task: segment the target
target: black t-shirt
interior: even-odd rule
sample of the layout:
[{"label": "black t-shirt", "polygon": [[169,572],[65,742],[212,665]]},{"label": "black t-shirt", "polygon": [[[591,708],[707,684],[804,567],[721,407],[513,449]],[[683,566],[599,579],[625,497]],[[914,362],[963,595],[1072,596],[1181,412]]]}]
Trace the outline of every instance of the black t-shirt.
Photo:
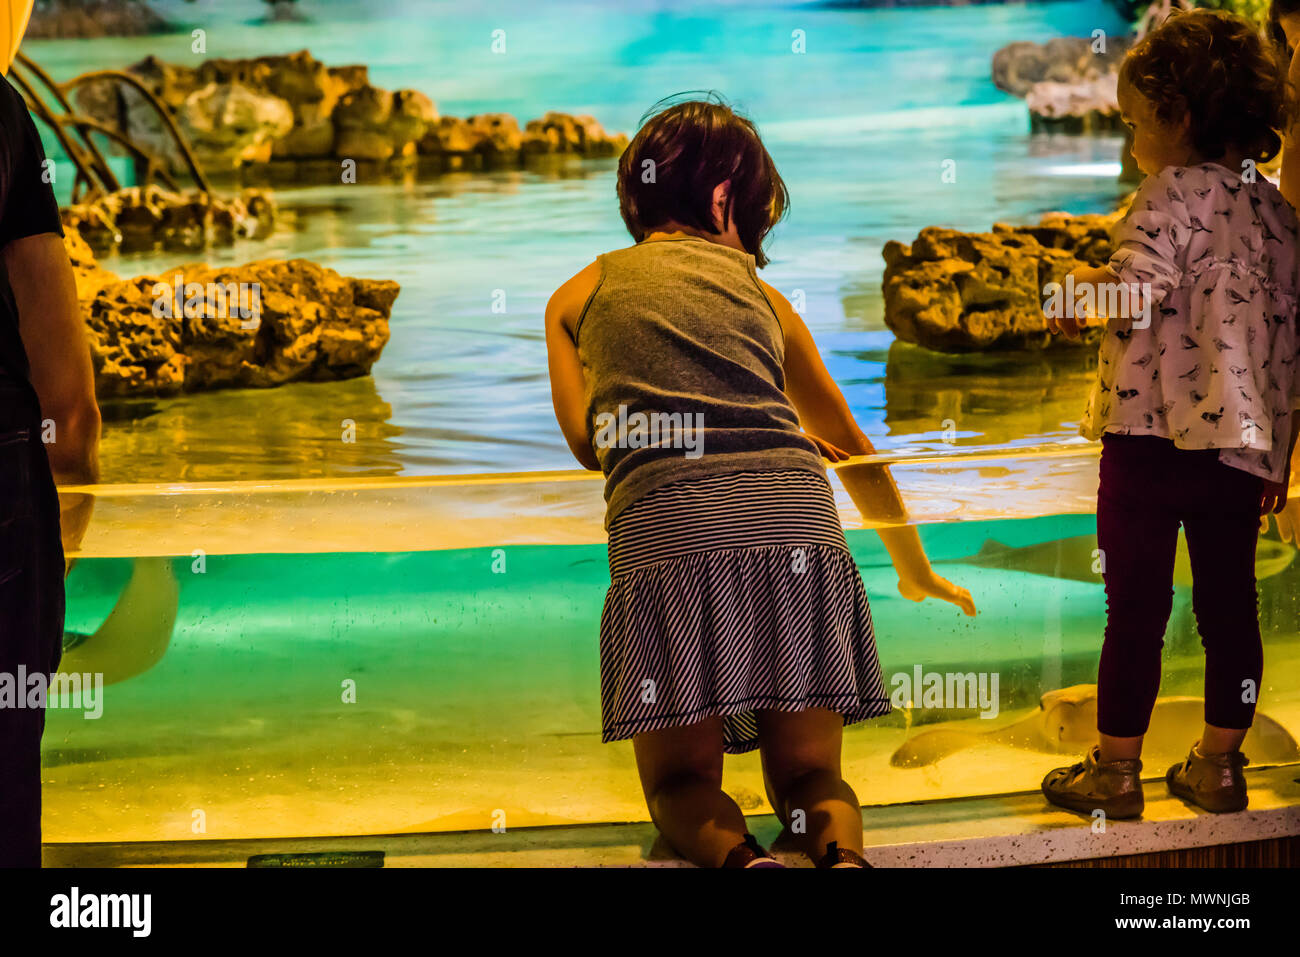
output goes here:
[{"label": "black t-shirt", "polygon": [[[0,77],[0,250],[17,239],[45,233],[63,234],[58,206],[45,169],[45,154],[38,132],[21,96],[6,78]],[[25,380],[29,372],[28,361],[19,333],[17,308],[4,264],[0,258],[0,375]]]}]

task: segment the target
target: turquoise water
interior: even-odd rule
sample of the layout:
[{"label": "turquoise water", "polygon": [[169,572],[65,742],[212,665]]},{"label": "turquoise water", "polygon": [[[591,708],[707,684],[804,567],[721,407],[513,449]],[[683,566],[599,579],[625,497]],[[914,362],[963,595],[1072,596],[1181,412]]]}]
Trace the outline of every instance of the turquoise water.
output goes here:
[{"label": "turquoise water", "polygon": [[[598,632],[600,606],[610,580],[605,545],[556,545],[404,552],[212,556],[210,569],[195,575],[188,559],[172,560],[182,591],[174,641],[179,651],[197,645],[214,652],[264,646],[301,651],[335,643],[360,666],[378,646],[429,641],[449,665],[459,656],[494,655],[525,647],[562,661],[568,649],[594,669],[594,657],[567,644],[575,635],[583,646]],[[903,666],[918,658],[943,669],[1040,661],[1044,654],[1073,661],[1083,655],[1094,669],[1097,648],[1100,580],[1080,583],[1057,576],[1053,562],[1043,564],[1041,586],[1051,585],[1053,608],[1060,612],[1059,645],[1044,649],[1044,629],[1021,627],[1044,610],[1008,584],[1034,580],[1034,575],[962,563],[991,538],[1011,548],[1095,532],[1095,520],[1089,514],[1004,522],[968,522],[925,526],[923,535],[932,561],[951,565],[944,574],[985,583],[980,620],[971,622],[939,602],[913,603],[896,594],[897,577],[877,534],[858,530],[847,533],[887,644],[887,665]],[[69,630],[91,632],[102,622],[129,578],[134,558],[80,560],[70,578]]]},{"label": "turquoise water", "polygon": [[[959,444],[1017,445],[1073,435],[1089,380],[1088,356],[942,359],[896,345],[882,322],[880,249],[889,238],[909,241],[927,224],[982,230],[995,221],[1028,221],[1053,208],[1090,213],[1111,208],[1120,192],[1111,169],[1120,145],[1116,139],[1030,136],[1023,103],[994,89],[988,75],[992,52],[1009,41],[1120,28],[1103,1],[856,12],[776,3],[364,3],[306,0],[298,5],[313,18],[304,24],[258,24],[264,5],[254,0],[159,4],[166,14],[206,29],[207,55],[233,57],[309,49],[326,63],[369,63],[374,84],[425,90],[448,115],[505,109],[524,121],[551,109],[594,114],[607,128],[632,132],[645,109],[665,95],[703,87],[720,91],[755,117],[792,193],[792,215],[774,234],[766,279],[788,294],[804,290],[807,320],[863,428],[882,449],[938,447],[945,418],[956,421]],[[628,243],[614,200],[613,161],[592,161],[557,170],[453,175],[431,180],[278,189],[287,216],[271,241],[209,252],[208,262],[237,263],[268,256],[305,256],[354,275],[394,278],[404,286],[393,315],[392,339],[370,379],[109,405],[103,459],[105,481],[204,480],[322,475],[469,472],[573,465],[551,414],[541,324],[543,306],[553,289],[601,252]],[[61,79],[91,67],[126,65],[150,53],[174,62],[195,62],[187,30],[165,37],[29,43],[26,50]],[[111,258],[105,265],[125,275],[176,265],[177,255]],[[338,441],[343,418],[358,422],[357,444]],[[493,29],[506,29],[506,55],[488,52]],[[791,31],[804,30],[808,52],[790,53]],[[944,159],[957,162],[957,183],[939,181]],[[491,312],[494,290],[506,291],[507,313]]]},{"label": "turquoise water", "polygon": [[[510,825],[645,820],[629,743],[601,744],[597,626],[608,574],[602,545],[450,549],[438,551],[211,555],[200,574],[187,558],[163,560],[162,567],[179,585],[176,624],[161,660],[141,674],[104,687],[98,719],[67,708],[50,711],[44,743],[47,841],[106,841],[377,833],[490,827],[499,808]],[[1105,616],[1101,581],[1079,580],[1067,542],[1094,529],[1091,515],[922,526],[921,536],[940,573],[970,588],[981,612],[974,620],[941,603],[904,601],[877,535],[850,531],[847,536],[870,598],[884,673],[891,690],[899,674],[956,672],[997,676],[996,715],[983,720],[973,708],[913,706],[851,728],[844,739],[845,774],[865,804],[881,804],[1035,789],[1046,770],[1062,763],[1063,753],[1002,745],[973,746],[920,769],[891,766],[890,755],[912,735],[940,727],[986,732],[1033,716],[1043,692],[1094,681]],[[1300,631],[1296,601],[1300,567],[1294,562],[1260,582],[1266,666],[1260,710],[1300,736]],[[104,558],[79,561],[69,580],[69,627],[93,632],[146,558]],[[1162,695],[1200,695],[1202,661],[1187,589],[1179,586],[1166,643]],[[750,812],[765,808],[755,754],[729,759],[726,786]],[[1145,755],[1153,769],[1177,759],[1198,731],[1194,721]],[[975,565],[971,559],[990,539],[1034,560]],[[141,634],[126,633],[106,652],[119,664],[135,656]],[[65,655],[64,670],[80,670],[101,634]],[[1270,763],[1270,753],[1254,751],[1254,763]],[[193,830],[200,810],[205,830]]]}]

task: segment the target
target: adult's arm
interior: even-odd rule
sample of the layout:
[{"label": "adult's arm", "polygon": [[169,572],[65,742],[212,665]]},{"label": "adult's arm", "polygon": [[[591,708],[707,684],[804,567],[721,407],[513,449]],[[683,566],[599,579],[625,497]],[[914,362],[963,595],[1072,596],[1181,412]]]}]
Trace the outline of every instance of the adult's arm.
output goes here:
[{"label": "adult's arm", "polygon": [[37,394],[44,422],[43,432],[54,441],[47,441],[46,449],[56,481],[62,484],[93,484],[99,480],[98,455],[100,416],[94,392],[94,379],[84,319],[78,299],[72,268],[60,235],[43,233],[13,240],[4,247],[2,254],[18,310],[20,332],[30,365],[31,381]]}]

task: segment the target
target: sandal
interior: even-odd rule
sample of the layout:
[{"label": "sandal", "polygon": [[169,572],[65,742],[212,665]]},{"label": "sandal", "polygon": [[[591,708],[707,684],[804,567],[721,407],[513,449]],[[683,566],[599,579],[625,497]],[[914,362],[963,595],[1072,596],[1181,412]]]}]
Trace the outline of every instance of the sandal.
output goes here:
[{"label": "sandal", "polygon": [[760,845],[752,834],[746,833],[743,841],[730,851],[722,864],[724,868],[783,868],[785,867],[769,855],[767,850]]},{"label": "sandal", "polygon": [[1050,803],[1087,815],[1101,809],[1111,819],[1135,818],[1143,814],[1144,798],[1140,777],[1142,762],[1138,759],[1103,762],[1099,761],[1099,747],[1095,746],[1085,754],[1084,760],[1068,767],[1054,769],[1047,774],[1042,783],[1042,792]]},{"label": "sandal", "polygon": [[826,854],[815,864],[819,868],[871,868],[870,864],[859,854],[851,849],[838,847],[837,841],[828,842]]},{"label": "sandal", "polygon": [[1248,798],[1243,769],[1250,761],[1239,751],[1208,755],[1200,753],[1198,740],[1193,746],[1186,760],[1170,768],[1165,778],[1171,794],[1213,813],[1229,813],[1246,809]]}]

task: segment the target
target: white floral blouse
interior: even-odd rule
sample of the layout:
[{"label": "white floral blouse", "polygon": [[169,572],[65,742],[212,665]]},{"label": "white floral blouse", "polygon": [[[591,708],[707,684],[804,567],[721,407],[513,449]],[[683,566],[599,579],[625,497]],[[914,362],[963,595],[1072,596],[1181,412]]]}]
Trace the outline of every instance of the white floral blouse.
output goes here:
[{"label": "white floral blouse", "polygon": [[1150,326],[1137,329],[1132,318],[1109,318],[1100,348],[1098,373],[1079,432],[1094,440],[1104,433],[1147,434],[1169,438],[1182,449],[1218,449],[1223,463],[1280,482],[1284,476],[1292,410],[1300,405],[1300,376],[1296,376],[1298,264],[1296,215],[1277,189],[1261,175],[1254,183],[1215,163],[1169,168],[1144,180],[1126,217],[1113,229],[1114,251],[1107,268],[1123,283],[1150,283]]}]

